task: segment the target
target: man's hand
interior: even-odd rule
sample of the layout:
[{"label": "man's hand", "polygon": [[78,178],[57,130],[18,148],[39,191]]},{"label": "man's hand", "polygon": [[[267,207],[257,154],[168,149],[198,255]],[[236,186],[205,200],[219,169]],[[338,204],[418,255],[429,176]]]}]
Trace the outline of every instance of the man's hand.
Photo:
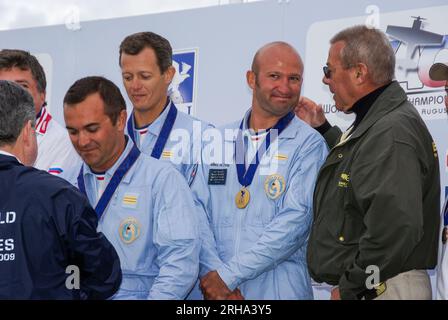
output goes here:
[{"label": "man's hand", "polygon": [[318,104],[311,100],[305,97],[300,97],[299,101],[297,105],[294,110],[295,114],[301,119],[310,125],[311,127],[316,128],[324,124],[326,120],[322,107],[322,105]]},{"label": "man's hand", "polygon": [[[211,271],[205,275],[200,281],[200,287],[204,296],[205,300],[224,300],[228,298],[228,296],[232,293],[225,283],[221,278],[217,272],[218,271]],[[239,295],[235,295],[236,298]]]},{"label": "man's hand", "polygon": [[244,300],[244,298],[239,289],[237,287],[227,298],[227,300]]},{"label": "man's hand", "polygon": [[340,288],[336,287],[332,289],[331,294],[331,300],[341,300],[339,289]]}]

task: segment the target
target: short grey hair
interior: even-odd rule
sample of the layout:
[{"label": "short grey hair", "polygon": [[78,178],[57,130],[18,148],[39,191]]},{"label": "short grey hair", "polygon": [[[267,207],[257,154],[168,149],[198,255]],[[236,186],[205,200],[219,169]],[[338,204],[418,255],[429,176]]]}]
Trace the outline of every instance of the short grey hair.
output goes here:
[{"label": "short grey hair", "polygon": [[10,81],[0,80],[0,146],[9,145],[13,145],[17,140],[23,128],[28,121],[31,120],[34,128],[35,122],[35,109],[32,96],[24,89],[20,86]]},{"label": "short grey hair", "polygon": [[336,34],[330,41],[331,44],[341,41],[345,43],[345,47],[341,51],[341,61],[344,68],[354,67],[358,63],[363,63],[367,66],[371,80],[377,85],[383,85],[392,81],[395,76],[395,54],[387,36],[380,30],[373,28],[369,28],[364,25],[358,25],[343,30]]}]

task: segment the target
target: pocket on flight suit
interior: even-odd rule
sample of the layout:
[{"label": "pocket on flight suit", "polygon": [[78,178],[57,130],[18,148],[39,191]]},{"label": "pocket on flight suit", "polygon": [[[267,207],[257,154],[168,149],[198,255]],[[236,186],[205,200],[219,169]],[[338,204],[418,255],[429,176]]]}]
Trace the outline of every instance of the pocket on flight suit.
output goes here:
[{"label": "pocket on flight suit", "polygon": [[214,234],[218,252],[220,256],[220,258],[226,261],[233,255],[234,239],[234,232],[235,214],[232,210],[228,210],[228,208],[225,208],[221,210],[216,210],[218,214],[215,214],[213,223],[212,224],[212,230]]},{"label": "pocket on flight suit", "polygon": [[248,210],[245,214],[245,221],[246,225],[256,227],[260,227],[262,228],[269,224],[273,219],[277,211],[276,206],[274,201],[272,199],[272,204],[266,204],[255,206],[252,210]]},{"label": "pocket on flight suit", "polygon": [[161,209],[157,218],[158,226],[158,233],[163,234],[166,239],[177,241],[178,240],[187,240],[196,239],[197,237],[194,224],[189,221],[188,213],[191,208],[184,206],[176,206],[178,207],[163,208]]}]

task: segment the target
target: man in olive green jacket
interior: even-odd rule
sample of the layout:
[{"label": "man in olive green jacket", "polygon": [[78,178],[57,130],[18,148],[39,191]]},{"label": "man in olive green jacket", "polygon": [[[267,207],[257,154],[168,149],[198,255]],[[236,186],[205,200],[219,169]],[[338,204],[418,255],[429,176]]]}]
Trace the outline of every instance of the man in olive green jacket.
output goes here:
[{"label": "man in olive green jacket", "polygon": [[304,97],[296,109],[296,114],[323,134],[331,150],[319,174],[314,195],[314,221],[308,245],[308,263],[311,276],[318,282],[325,282],[334,286],[331,299],[431,299],[431,286],[426,270],[436,266],[439,228],[440,187],[439,166],[435,144],[424,123],[398,83],[394,80],[395,56],[386,36],[380,31],[362,26],[356,26],[342,31],[333,37],[323,81],[334,95],[336,107],[346,113],[354,112],[357,116],[352,126],[343,134],[338,127],[331,127],[326,120],[321,107]]}]

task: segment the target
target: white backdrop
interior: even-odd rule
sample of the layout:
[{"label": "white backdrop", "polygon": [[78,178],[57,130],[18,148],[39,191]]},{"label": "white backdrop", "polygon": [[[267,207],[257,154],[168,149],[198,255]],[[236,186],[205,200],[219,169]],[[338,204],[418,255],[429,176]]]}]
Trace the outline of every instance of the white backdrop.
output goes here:
[{"label": "white backdrop", "polygon": [[[62,109],[62,99],[67,89],[75,80],[88,75],[103,75],[118,84],[124,93],[118,63],[118,46],[126,35],[141,31],[153,31],[169,39],[176,53],[194,50],[195,54],[188,72],[191,78],[184,81],[194,91],[190,104],[192,112],[195,116],[218,125],[239,119],[250,106],[251,93],[245,82],[245,74],[257,49],[267,42],[281,40],[289,42],[298,49],[305,61],[305,77],[303,94],[323,103],[329,112],[329,120],[346,128],[350,120],[338,113],[333,113],[331,96],[322,82],[322,67],[326,62],[330,37],[339,30],[352,25],[366,22],[377,26],[386,32],[388,25],[410,27],[417,16],[424,18],[421,29],[445,36],[448,32],[446,0],[377,0],[374,7],[368,0],[348,0],[342,1],[316,0],[306,3],[296,0],[277,0],[246,4],[232,5],[134,17],[87,22],[81,23],[79,30],[72,30],[65,25],[13,30],[0,32],[0,48],[23,48],[37,55],[45,68],[48,80],[47,99],[51,112],[59,122],[63,124]],[[418,69],[404,70],[397,65],[397,80],[401,82],[429,127],[439,149],[442,178],[442,197],[447,189],[448,154],[446,113],[442,105],[443,93],[437,83],[430,83],[427,77],[427,67],[435,61],[448,61],[448,53],[444,43],[437,45],[419,46],[408,63],[414,63]],[[397,58],[405,67],[407,45],[391,38],[397,49]],[[328,291],[316,288],[315,292],[316,298],[328,298]]]}]

